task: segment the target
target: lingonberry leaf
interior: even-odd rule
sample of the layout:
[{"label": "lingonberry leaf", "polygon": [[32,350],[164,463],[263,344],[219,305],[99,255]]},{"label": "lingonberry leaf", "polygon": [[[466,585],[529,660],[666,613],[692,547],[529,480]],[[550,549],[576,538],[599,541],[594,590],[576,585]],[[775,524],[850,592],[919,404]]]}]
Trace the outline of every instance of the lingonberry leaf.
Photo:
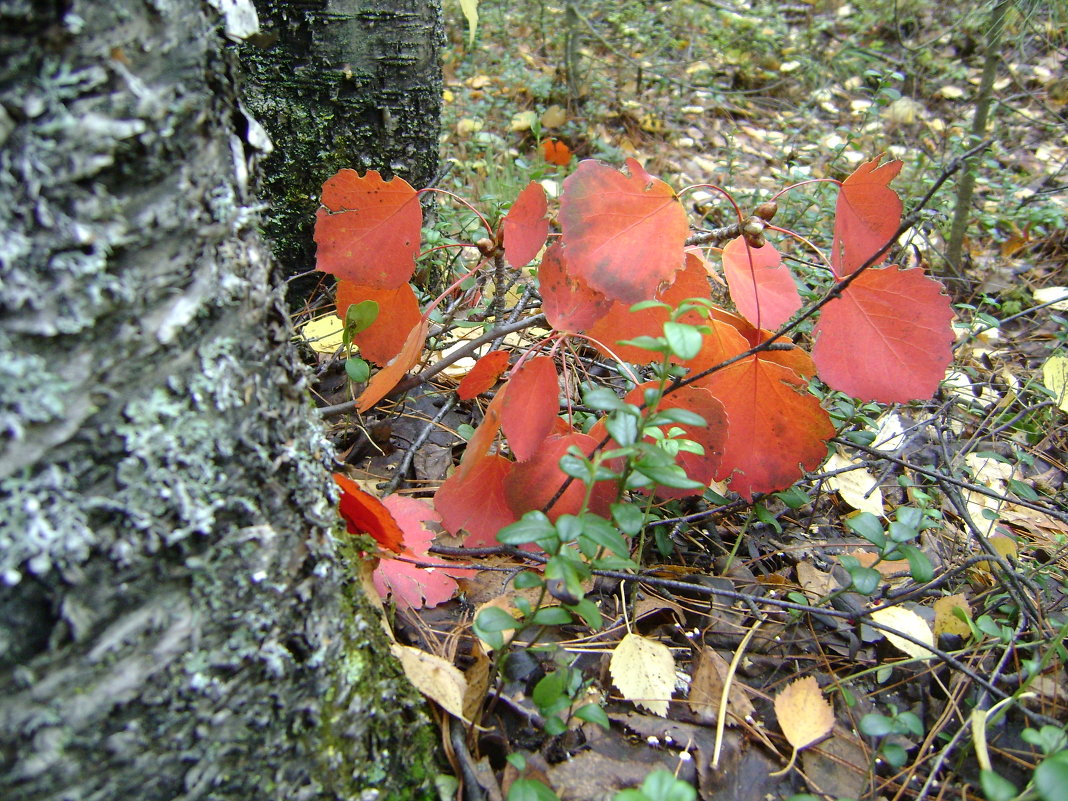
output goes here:
[{"label": "lingonberry leaf", "polygon": [[[860,165],[841,185],[836,205],[834,235],[832,249],[832,267],[839,278],[850,275],[884,246],[896,231],[900,223],[902,204],[896,192],[887,185],[901,171],[902,161],[891,161],[880,165],[882,156]],[[886,260],[884,255],[877,263]]]},{"label": "lingonberry leaf", "polygon": [[632,304],[652,297],[661,283],[670,280],[683,263],[683,249],[688,230],[686,213],[674,192],[667,184],[649,175],[635,159],[627,159],[628,176],[593,160],[581,161],[574,173],[564,181],[559,218],[571,269],[592,287],[612,299]]},{"label": "lingonberry leaf", "polygon": [[372,324],[355,335],[352,340],[364,358],[380,366],[384,366],[400,352],[409,333],[419,324],[421,315],[418,301],[410,284],[405,283],[395,289],[379,289],[359,285],[347,280],[338,280],[336,297],[337,312],[343,321],[350,304],[369,300],[378,303],[379,314]]},{"label": "lingonberry leaf", "polygon": [[363,178],[354,170],[344,168],[324,183],[320,208],[317,213],[314,237],[317,244],[317,266],[319,270],[362,285],[386,289],[399,287],[411,278],[420,244],[422,212],[415,190],[399,176],[385,182],[377,171],[369,170]]},{"label": "lingonberry leaf", "polygon": [[559,394],[557,373],[552,359],[545,356],[536,356],[526,362],[514,373],[509,382],[501,413],[501,422],[511,450],[518,461],[528,460],[554,428],[554,422],[559,412]]},{"label": "lingonberry leaf", "polygon": [[[383,558],[373,573],[373,582],[381,597],[391,596],[398,605],[416,609],[435,606],[451,598],[457,590],[457,582],[440,568],[426,568],[392,558]],[[406,547],[401,555],[418,560],[436,562],[441,560],[428,554],[434,534],[425,524],[440,524],[440,518],[427,501],[392,494],[381,503],[404,532]]]},{"label": "lingonberry leaf", "polygon": [[885,268],[867,270],[824,308],[814,331],[815,343],[812,353],[820,378],[831,387],[860,399],[891,403],[929,398],[933,395],[951,360],[953,335],[951,324],[954,314],[941,283],[924,275],[921,268],[905,269],[892,265]]},{"label": "lingonberry leaf", "polygon": [[402,551],[405,545],[403,532],[387,509],[378,498],[362,490],[355,481],[338,472],[332,476],[342,492],[339,502],[339,513],[346,523],[347,530],[351,535],[368,534],[383,548],[396,552]]},{"label": "lingonberry leaf", "polygon": [[509,360],[509,352],[504,350],[494,350],[481,357],[470,371],[461,381],[457,389],[457,394],[461,400],[470,400],[491,388],[507,368]]},{"label": "lingonberry leaf", "polygon": [[[505,493],[509,506],[517,517],[528,511],[542,510],[568,477],[559,467],[559,462],[571,446],[578,446],[587,456],[594,451],[598,441],[585,434],[575,432],[563,435],[553,435],[542,441],[537,449],[526,462],[517,463],[504,480]],[[581,509],[586,492],[586,486],[580,481],[572,481],[561,497],[546,513],[553,522],[563,514],[577,514]],[[615,499],[615,485],[611,482],[599,482],[594,485],[588,510],[602,516],[608,516],[611,502]]]},{"label": "lingonberry leaf", "polygon": [[[683,451],[677,455],[676,462],[683,467],[688,478],[707,486],[711,483],[719,470],[723,449],[727,439],[728,421],[723,405],[707,390],[700,387],[688,386],[664,395],[657,410],[674,409],[685,409],[698,415],[704,419],[706,425],[671,424],[658,426],[666,435],[671,428],[680,428],[684,432],[681,436],[702,446],[704,452],[700,454]],[[702,494],[703,489],[685,489],[658,487],[655,494],[664,498],[679,498]],[[655,381],[634,387],[626,396],[626,402],[637,405],[643,402],[644,390],[656,386]],[[646,437],[646,441],[652,441],[652,437]]]},{"label": "lingonberry leaf", "polygon": [[496,536],[498,531],[518,519],[507,503],[504,492],[504,481],[514,467],[514,463],[497,454],[490,454],[478,460],[467,473],[457,471],[440,486],[434,497],[435,508],[440,515],[444,528],[455,535],[465,530],[468,535],[463,542],[466,547],[477,547],[497,545]]},{"label": "lingonberry leaf", "polygon": [[421,319],[416,327],[412,329],[405,341],[399,354],[381,370],[373,376],[357,400],[357,408],[361,413],[368,410],[390,393],[413,365],[418,361],[423,349],[429,327],[429,320]]},{"label": "lingonberry leaf", "polygon": [[502,223],[503,237],[503,245],[507,261],[516,268],[523,267],[535,257],[545,242],[549,227],[547,216],[547,201],[544,189],[538,182],[531,181],[520,193]]},{"label": "lingonberry leaf", "polygon": [[732,299],[741,314],[755,326],[773,330],[787,321],[801,307],[801,301],[790,270],[783,264],[780,253],[769,243],[759,248],[751,247],[742,236],[727,243],[722,252],[723,268]]},{"label": "lingonberry leaf", "polygon": [[556,330],[574,333],[584,331],[607,313],[613,304],[601,293],[589,287],[587,283],[568,269],[566,249],[561,242],[556,242],[544,252],[538,271],[538,278],[543,310],[550,325]]},{"label": "lingonberry leaf", "polygon": [[758,353],[737,362],[711,375],[703,385],[723,404],[729,422],[727,437],[718,478],[730,477],[730,487],[749,501],[756,492],[768,492],[788,488],[801,476],[802,469],[815,469],[827,457],[826,441],[836,433],[829,417],[816,398],[806,391],[805,382],[795,371],[765,358],[766,354]]}]

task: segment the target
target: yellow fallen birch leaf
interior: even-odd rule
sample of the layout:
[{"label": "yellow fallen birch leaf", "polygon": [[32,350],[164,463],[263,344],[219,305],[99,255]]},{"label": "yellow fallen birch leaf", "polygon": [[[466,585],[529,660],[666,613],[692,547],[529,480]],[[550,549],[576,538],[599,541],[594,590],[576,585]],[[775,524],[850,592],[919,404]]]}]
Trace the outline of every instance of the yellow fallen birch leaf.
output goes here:
[{"label": "yellow fallen birch leaf", "polygon": [[862,462],[855,460],[848,460],[838,453],[833,453],[822,469],[829,472],[849,468],[854,469],[828,477],[826,484],[832,489],[837,491],[843,501],[856,510],[870,513],[878,517],[884,514],[882,494],[876,480],[867,470],[860,466]]},{"label": "yellow fallen birch leaf", "polygon": [[1055,399],[1059,407],[1063,411],[1068,412],[1068,357],[1054,356],[1048,359],[1043,366],[1043,382],[1045,387],[1054,393]]},{"label": "yellow fallen birch leaf", "polygon": [[467,681],[463,673],[448,661],[419,649],[394,643],[390,646],[392,652],[400,662],[406,675],[416,689],[437,703],[452,715],[466,721],[464,714],[464,697],[467,691]]},{"label": "yellow fallen birch leaf", "polygon": [[614,649],[609,668],[613,683],[621,691],[623,698],[659,716],[666,717],[671,696],[675,685],[675,661],[670,649],[661,643],[629,632]]},{"label": "yellow fallen birch leaf", "polygon": [[[933,647],[934,644],[933,632],[927,622],[914,611],[898,606],[877,610],[870,615],[874,622]],[[923,646],[890,631],[884,631],[880,629],[879,633],[884,635],[895,648],[912,657],[924,659],[932,657],[932,652]]]},{"label": "yellow fallen birch leaf", "polygon": [[343,344],[343,325],[340,319],[334,314],[330,314],[309,321],[298,328],[300,334],[315,352],[325,354],[334,354]]},{"label": "yellow fallen birch leaf", "polygon": [[1032,294],[1036,302],[1040,304],[1048,303],[1052,302],[1050,309],[1062,311],[1068,311],[1068,287],[1060,286],[1052,286],[1034,290]]},{"label": "yellow fallen birch leaf", "polygon": [[816,679],[810,675],[796,680],[787,686],[775,697],[774,706],[777,719],[784,735],[793,748],[790,759],[785,768],[771,775],[780,775],[788,771],[793,767],[799,751],[827,736],[834,727],[835,720],[832,706],[824,697]]},{"label": "yellow fallen birch leaf", "polygon": [[958,608],[962,609],[966,617],[971,618],[970,607],[963,593],[937,599],[933,605],[935,612],[934,635],[936,639],[943,634],[956,635],[967,638],[971,635],[971,630],[967,623],[959,618],[953,611]]},{"label": "yellow fallen birch leaf", "polygon": [[[993,547],[994,551],[1005,559],[1010,562],[1015,561],[1018,555],[1018,546],[1015,540],[1002,534],[997,534],[987,538],[988,543]],[[976,562],[976,568],[989,572],[992,572],[996,564],[989,561]]]}]

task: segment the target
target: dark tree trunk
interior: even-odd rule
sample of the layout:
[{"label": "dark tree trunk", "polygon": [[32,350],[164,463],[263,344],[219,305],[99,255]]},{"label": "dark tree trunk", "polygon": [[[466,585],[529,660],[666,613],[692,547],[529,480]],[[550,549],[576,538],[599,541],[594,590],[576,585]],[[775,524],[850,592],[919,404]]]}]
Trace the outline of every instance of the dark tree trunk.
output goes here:
[{"label": "dark tree trunk", "polygon": [[263,122],[275,146],[263,165],[269,206],[264,228],[285,274],[293,275],[314,268],[313,222],[323,181],[341,168],[376,169],[386,176],[399,175],[418,189],[429,184],[436,173],[442,83],[439,53],[443,38],[440,0],[255,0],[264,34],[241,48],[242,60],[248,79],[244,98],[253,115]]},{"label": "dark tree trunk", "polygon": [[382,631],[338,549],[325,442],[315,422],[290,348],[288,320],[269,278],[270,258],[256,228],[255,151],[231,81],[234,63],[217,14],[206,1],[0,0],[0,799],[220,799],[417,798],[429,792],[431,734],[419,704],[387,654]]}]

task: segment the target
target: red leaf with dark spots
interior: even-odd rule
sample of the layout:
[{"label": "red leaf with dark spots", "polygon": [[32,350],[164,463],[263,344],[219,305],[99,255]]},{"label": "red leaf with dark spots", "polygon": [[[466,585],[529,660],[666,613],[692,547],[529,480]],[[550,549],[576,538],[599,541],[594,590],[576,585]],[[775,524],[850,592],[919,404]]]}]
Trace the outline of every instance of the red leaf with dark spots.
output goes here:
[{"label": "red leaf with dark spots", "polygon": [[613,304],[602,294],[591,288],[580,278],[569,271],[566,262],[566,251],[562,243],[557,242],[547,249],[538,268],[539,287],[543,302],[542,308],[547,320],[554,329],[573,333],[584,331],[605,315]]},{"label": "red leaf with dark spots", "polygon": [[[837,201],[832,256],[832,265],[839,278],[852,274],[890,240],[900,224],[902,203],[895,191],[887,185],[901,171],[902,161],[890,161],[880,166],[881,156],[859,166],[841,185]],[[881,263],[889,255],[888,251],[877,263]]]},{"label": "red leaf with dark spots", "polygon": [[322,207],[317,211],[314,238],[317,244],[317,266],[320,270],[361,285],[394,290],[412,277],[421,239],[422,212],[415,190],[400,177],[385,182],[377,171],[371,170],[362,178],[352,169],[342,169],[323,184]]},{"label": "red leaf with dark spots", "polygon": [[661,283],[670,280],[683,263],[683,248],[689,229],[685,211],[672,189],[665,183],[649,175],[636,160],[627,159],[628,176],[606,165],[590,160],[580,162],[576,171],[564,181],[559,217],[571,269],[594,289],[615,300],[630,304],[651,298]]}]

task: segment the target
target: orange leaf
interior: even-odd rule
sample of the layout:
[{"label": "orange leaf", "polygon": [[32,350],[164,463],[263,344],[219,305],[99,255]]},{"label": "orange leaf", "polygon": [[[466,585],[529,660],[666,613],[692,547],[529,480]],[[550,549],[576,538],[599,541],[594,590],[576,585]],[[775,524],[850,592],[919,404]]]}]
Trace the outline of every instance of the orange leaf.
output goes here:
[{"label": "orange leaf", "polygon": [[457,394],[461,400],[470,400],[491,388],[507,368],[509,360],[509,351],[497,350],[486,354],[479,359],[474,366],[461,381],[457,389]]},{"label": "orange leaf", "polygon": [[357,400],[357,411],[365,412],[389,394],[412,366],[418,361],[423,349],[429,327],[429,321],[423,318],[418,325],[412,329],[405,341],[400,353],[385,367],[373,376]]},{"label": "orange leaf", "polygon": [[511,265],[518,268],[525,266],[535,257],[545,242],[549,227],[547,216],[547,202],[544,189],[536,181],[531,181],[520,193],[512,207],[502,222],[503,242],[506,258]]},{"label": "orange leaf", "polygon": [[[615,354],[625,361],[639,363],[654,361],[659,357],[650,351],[631,346],[617,345],[618,341],[634,338],[642,335],[659,336],[663,335],[663,323],[669,320],[670,316],[667,310],[654,307],[631,313],[628,303],[613,302],[603,316],[587,329],[588,335],[610,347]],[[673,282],[668,286],[662,286],[652,297],[676,308],[685,299],[695,297],[708,298],[710,293],[704,263],[692,253],[686,253],[685,268],[675,274]],[[706,321],[694,312],[681,317],[681,322],[701,324]],[[608,351],[597,346],[607,356]]]},{"label": "orange leaf", "polygon": [[867,270],[825,307],[813,333],[815,340],[812,355],[822,380],[833,388],[861,399],[890,403],[929,398],[934,394],[952,358],[953,331],[950,324],[955,314],[940,282],[925,276],[921,268],[903,269],[892,265],[885,268]]},{"label": "orange leaf", "polygon": [[377,171],[371,170],[362,178],[352,169],[342,169],[323,184],[322,205],[317,213],[314,237],[317,244],[317,269],[363,285],[386,289],[399,287],[411,278],[420,244],[422,213],[415,190],[400,177],[384,182]]},{"label": "orange leaf", "polygon": [[731,297],[741,314],[756,326],[771,329],[777,328],[788,320],[800,308],[801,303],[797,288],[789,269],[783,263],[779,253],[769,242],[760,248],[752,248],[742,236],[727,243],[722,252],[724,273],[730,290]]},{"label": "orange leaf", "polygon": [[333,478],[342,491],[339,503],[339,511],[346,524],[347,530],[351,535],[367,534],[373,537],[380,546],[399,553],[404,548],[404,534],[392,516],[379,499],[365,492],[352,480],[340,473],[334,473]]},{"label": "orange leaf", "polygon": [[810,675],[796,680],[779,692],[774,701],[776,716],[787,740],[796,750],[800,750],[818,741],[831,732],[835,722],[833,710],[830,704],[824,697],[815,678]]},{"label": "orange leaf", "polygon": [[890,161],[880,166],[880,156],[861,165],[841,185],[836,206],[835,226],[832,250],[832,265],[838,277],[846,277],[854,272],[890,240],[899,226],[902,212],[902,203],[896,192],[888,187],[889,182],[901,171],[902,161]]},{"label": "orange leaf", "polygon": [[538,272],[538,280],[543,303],[542,308],[550,325],[556,330],[576,333],[586,329],[607,313],[612,304],[604,295],[589,287],[584,280],[569,272],[566,261],[566,250],[562,243],[556,242],[545,251]]},{"label": "orange leaf", "polygon": [[[553,435],[544,440],[528,461],[516,464],[504,481],[505,494],[510,507],[518,517],[527,511],[543,509],[568,477],[559,469],[559,461],[573,444],[577,446],[587,455],[591,455],[598,442],[588,435],[575,432],[563,436]],[[581,508],[586,491],[585,485],[578,481],[572,481],[561,497],[546,513],[553,522],[564,514],[576,514]],[[596,514],[607,516],[610,504],[615,497],[615,485],[611,482],[597,482],[592,492],[589,509]]]},{"label": "orange leaf", "polygon": [[370,326],[354,336],[353,341],[358,347],[362,357],[380,366],[385,365],[400,352],[407,335],[419,322],[421,316],[417,299],[411,286],[406,283],[395,289],[379,289],[358,285],[346,280],[338,280],[336,302],[338,316],[344,321],[347,310],[351,304],[368,300],[376,302],[379,307],[379,315]]},{"label": "orange leaf", "polygon": [[[384,598],[391,594],[399,606],[407,606],[415,609],[435,606],[449,599],[456,593],[457,582],[440,568],[426,568],[395,559],[383,558],[373,573],[373,582],[380,595]],[[384,506],[404,532],[407,545],[403,555],[419,560],[438,562],[438,558],[429,555],[429,549],[432,544],[434,534],[425,524],[439,524],[440,518],[427,501],[392,494],[382,501]]]},{"label": "orange leaf", "polygon": [[612,299],[631,304],[650,298],[662,282],[670,280],[683,263],[683,247],[689,230],[686,213],[672,189],[665,183],[649,175],[635,159],[627,159],[628,176],[606,165],[590,160],[580,162],[576,171],[564,181],[559,217],[563,239],[568,248],[568,261],[572,270],[592,287]]},{"label": "orange leaf", "polygon": [[462,477],[469,473],[477,463],[487,456],[501,426],[500,417],[500,411],[507,388],[506,384],[497,393],[487,408],[482,423],[478,426],[467,445],[457,471]]},{"label": "orange leaf", "polygon": [[549,139],[542,142],[541,147],[544,159],[548,162],[560,166],[566,166],[570,163],[572,155],[570,148],[564,143],[558,140]]},{"label": "orange leaf", "polygon": [[511,450],[519,462],[528,459],[538,448],[551,431],[559,411],[559,393],[557,373],[552,359],[543,355],[527,360],[511,377],[501,411],[501,422]]},{"label": "orange leaf", "polygon": [[441,516],[443,526],[451,533],[457,534],[463,529],[469,533],[464,542],[465,547],[476,547],[497,545],[496,534],[502,528],[516,521],[517,517],[510,509],[504,494],[504,480],[514,467],[514,463],[497,454],[490,454],[477,461],[466,475],[458,471],[448,478],[439,488],[434,498],[435,508]]},{"label": "orange leaf", "polygon": [[764,358],[764,353],[745,358],[711,375],[704,384],[725,408],[729,425],[719,477],[731,476],[730,488],[750,501],[755,492],[770,492],[791,486],[802,474],[799,464],[806,470],[816,469],[827,456],[826,441],[836,433],[827,413],[821,408],[817,399],[806,391],[805,382],[796,372]]}]

